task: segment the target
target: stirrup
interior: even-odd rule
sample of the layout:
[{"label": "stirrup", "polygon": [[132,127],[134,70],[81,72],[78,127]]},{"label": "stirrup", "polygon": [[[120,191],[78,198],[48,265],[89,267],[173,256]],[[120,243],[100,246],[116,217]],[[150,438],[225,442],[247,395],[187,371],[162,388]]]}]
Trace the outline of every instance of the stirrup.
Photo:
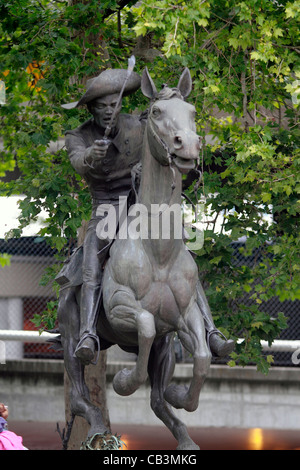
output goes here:
[{"label": "stirrup", "polygon": [[97,354],[96,357],[95,361],[91,361],[90,364],[96,365],[98,361],[100,352],[100,341],[98,336],[94,334],[90,333],[86,333],[84,334],[83,334],[78,343],[74,352],[73,357],[77,357],[76,354],[76,353],[81,346],[84,340],[88,338],[92,338],[96,343]]},{"label": "stirrup", "polygon": [[210,347],[209,344],[210,337],[214,334],[217,334],[223,337],[224,340],[227,341],[227,338],[226,337],[222,332],[215,328],[215,329],[212,330],[207,332],[207,337],[208,347]]},{"label": "stirrup", "polygon": [[[234,341],[230,339],[228,340],[225,335],[215,328],[214,329],[208,332],[207,335],[207,341],[206,339],[207,345],[209,350],[212,355],[213,356],[217,358],[223,358],[230,354],[234,349]],[[213,334],[217,334],[220,340],[221,340],[220,336],[221,337],[225,338],[224,339],[223,347],[222,345],[219,350],[212,351],[212,349],[210,343],[210,338],[211,338]]]}]

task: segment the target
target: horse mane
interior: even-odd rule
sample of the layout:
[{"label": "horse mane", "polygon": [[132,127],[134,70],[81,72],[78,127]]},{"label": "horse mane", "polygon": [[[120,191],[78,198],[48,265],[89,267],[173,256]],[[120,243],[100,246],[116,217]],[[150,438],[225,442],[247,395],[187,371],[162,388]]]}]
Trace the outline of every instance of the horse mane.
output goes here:
[{"label": "horse mane", "polygon": [[154,101],[161,100],[168,100],[174,98],[178,98],[182,100],[184,100],[184,98],[178,88],[170,88],[168,85],[164,84],[160,92],[158,92],[154,99],[156,100]]}]

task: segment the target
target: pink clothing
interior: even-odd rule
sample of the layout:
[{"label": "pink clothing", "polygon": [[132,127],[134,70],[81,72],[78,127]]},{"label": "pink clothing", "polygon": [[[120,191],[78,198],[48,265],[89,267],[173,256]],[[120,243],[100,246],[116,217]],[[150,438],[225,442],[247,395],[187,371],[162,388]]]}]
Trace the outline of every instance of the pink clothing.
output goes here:
[{"label": "pink clothing", "polygon": [[26,450],[22,443],[22,437],[18,436],[14,433],[10,431],[6,430],[5,430],[0,433],[0,450]]}]

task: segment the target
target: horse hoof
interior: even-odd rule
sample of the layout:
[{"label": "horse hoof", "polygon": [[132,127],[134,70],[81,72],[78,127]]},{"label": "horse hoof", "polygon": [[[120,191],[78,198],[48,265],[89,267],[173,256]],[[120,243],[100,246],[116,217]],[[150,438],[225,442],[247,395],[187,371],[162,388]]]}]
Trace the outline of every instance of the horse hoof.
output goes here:
[{"label": "horse hoof", "polygon": [[116,393],[122,396],[126,396],[130,395],[136,391],[139,385],[134,381],[132,375],[133,375],[133,371],[125,368],[118,372],[115,376],[113,380],[113,387]]},{"label": "horse hoof", "polygon": [[200,450],[200,447],[192,441],[191,442],[183,444],[178,445],[176,450]]}]

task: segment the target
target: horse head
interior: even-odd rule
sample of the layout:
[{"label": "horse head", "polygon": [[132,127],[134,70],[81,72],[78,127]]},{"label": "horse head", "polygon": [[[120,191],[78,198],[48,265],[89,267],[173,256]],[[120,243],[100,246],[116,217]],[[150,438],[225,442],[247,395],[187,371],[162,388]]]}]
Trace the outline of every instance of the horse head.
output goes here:
[{"label": "horse head", "polygon": [[189,70],[186,68],[183,72],[176,88],[170,88],[165,84],[159,93],[146,67],[143,73],[141,87],[143,94],[151,100],[149,110],[147,122],[147,136],[152,154],[161,165],[175,166],[182,173],[186,173],[194,168],[199,158],[200,140],[196,132],[195,117],[196,111],[194,106],[184,101],[186,97],[190,94],[192,87],[192,82]]}]

